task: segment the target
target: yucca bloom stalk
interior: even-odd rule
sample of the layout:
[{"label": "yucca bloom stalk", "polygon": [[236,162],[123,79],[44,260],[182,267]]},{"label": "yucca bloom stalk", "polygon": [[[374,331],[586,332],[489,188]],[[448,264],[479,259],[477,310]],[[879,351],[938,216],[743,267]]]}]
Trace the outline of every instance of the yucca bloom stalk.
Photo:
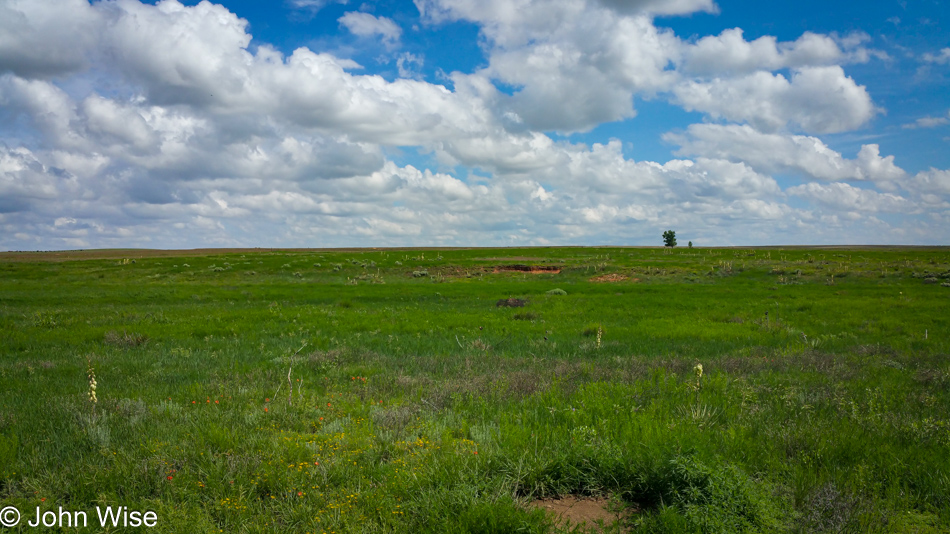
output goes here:
[{"label": "yucca bloom stalk", "polygon": [[703,365],[700,363],[695,365],[693,369],[696,380],[695,384],[691,386],[694,391],[696,395],[696,400],[698,403],[699,393],[702,387]]},{"label": "yucca bloom stalk", "polygon": [[91,404],[93,412],[95,411],[95,407],[97,403],[97,397],[96,393],[97,383],[95,373],[92,364],[91,357],[87,357],[87,375],[89,384],[88,393],[88,397]]}]

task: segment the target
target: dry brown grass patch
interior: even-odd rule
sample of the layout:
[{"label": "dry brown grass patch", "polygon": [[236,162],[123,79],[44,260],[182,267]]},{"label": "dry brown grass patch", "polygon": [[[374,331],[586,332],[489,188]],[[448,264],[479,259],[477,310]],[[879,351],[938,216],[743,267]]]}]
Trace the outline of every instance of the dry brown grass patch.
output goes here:
[{"label": "dry brown grass patch", "polygon": [[620,282],[628,280],[628,277],[625,275],[615,273],[611,273],[593,277],[588,280],[591,282],[599,283],[608,282]]},{"label": "dry brown grass patch", "polygon": [[122,348],[131,348],[143,345],[149,340],[148,336],[143,334],[131,333],[124,331],[121,333],[111,330],[104,334],[104,343],[110,345]]},{"label": "dry brown grass patch", "polygon": [[496,307],[524,307],[528,301],[522,299],[512,298],[506,299],[501,299],[496,302]]}]

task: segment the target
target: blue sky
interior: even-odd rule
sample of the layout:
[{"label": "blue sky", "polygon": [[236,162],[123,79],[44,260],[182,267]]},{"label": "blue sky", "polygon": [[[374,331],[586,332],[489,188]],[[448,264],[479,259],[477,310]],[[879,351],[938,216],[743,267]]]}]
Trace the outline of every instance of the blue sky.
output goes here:
[{"label": "blue sky", "polygon": [[369,2],[322,0],[187,2],[0,0],[0,249],[21,250],[114,247],[184,248],[214,246],[659,245],[665,228],[699,245],[832,244],[947,244],[950,232],[950,78],[950,9],[936,1],[770,3],[702,0],[430,0]]}]

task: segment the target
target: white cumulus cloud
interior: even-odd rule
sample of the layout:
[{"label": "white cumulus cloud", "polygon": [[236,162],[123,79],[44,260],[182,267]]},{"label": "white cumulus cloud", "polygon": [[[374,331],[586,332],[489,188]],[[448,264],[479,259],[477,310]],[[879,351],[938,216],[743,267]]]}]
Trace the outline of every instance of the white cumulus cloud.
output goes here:
[{"label": "white cumulus cloud", "polygon": [[840,66],[806,67],[794,70],[789,80],[782,75],[761,71],[737,78],[716,78],[711,81],[688,81],[674,88],[675,100],[687,110],[705,112],[715,118],[746,122],[763,131],[772,132],[788,128],[813,133],[833,133],[856,129],[864,125],[878,112],[865,88],[846,75]]},{"label": "white cumulus cloud", "polygon": [[88,64],[88,54],[95,48],[101,14],[85,0],[59,0],[52,2],[25,0],[6,0],[0,4],[0,73],[8,71],[25,78],[45,78],[77,71]]},{"label": "white cumulus cloud", "polygon": [[664,140],[680,145],[677,154],[718,158],[744,162],[761,172],[770,173],[795,172],[814,179],[832,181],[849,180],[894,181],[905,177],[906,173],[895,165],[893,156],[881,157],[877,144],[862,145],[856,159],[846,159],[839,153],[831,149],[817,137],[797,135],[762,133],[747,125],[692,124],[681,134],[668,133],[664,135]]},{"label": "white cumulus cloud", "polygon": [[386,43],[391,45],[399,41],[402,32],[400,27],[392,20],[386,17],[377,17],[371,14],[362,12],[353,11],[346,13],[338,19],[339,23],[355,35],[362,37],[367,37],[378,36]]},{"label": "white cumulus cloud", "polygon": [[761,70],[773,71],[778,69],[836,65],[852,59],[860,61],[868,59],[868,54],[859,46],[860,40],[850,39],[846,42],[856,50],[847,52],[830,36],[806,32],[795,41],[779,43],[774,36],[763,36],[751,41],[745,41],[742,28],[725,29],[720,35],[702,37],[693,44],[684,46],[680,63],[684,71],[689,74],[706,76],[732,74],[746,74]]},{"label": "white cumulus cloud", "polygon": [[855,211],[876,213],[883,212],[909,212],[915,209],[914,204],[906,198],[890,193],[880,193],[876,191],[859,188],[840,181],[828,184],[810,183],[788,188],[787,193],[793,195],[803,197],[828,207],[846,211]]}]

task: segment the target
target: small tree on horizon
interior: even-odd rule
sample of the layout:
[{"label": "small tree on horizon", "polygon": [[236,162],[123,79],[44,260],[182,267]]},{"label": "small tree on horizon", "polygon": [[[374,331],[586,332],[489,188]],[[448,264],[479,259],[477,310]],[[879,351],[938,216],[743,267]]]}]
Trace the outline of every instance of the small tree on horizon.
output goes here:
[{"label": "small tree on horizon", "polygon": [[677,242],[676,241],[675,231],[671,230],[667,230],[667,231],[663,233],[664,246],[672,248],[676,246]]},{"label": "small tree on horizon", "polygon": [[688,244],[688,248],[693,248],[693,245],[691,241],[689,241]]}]

